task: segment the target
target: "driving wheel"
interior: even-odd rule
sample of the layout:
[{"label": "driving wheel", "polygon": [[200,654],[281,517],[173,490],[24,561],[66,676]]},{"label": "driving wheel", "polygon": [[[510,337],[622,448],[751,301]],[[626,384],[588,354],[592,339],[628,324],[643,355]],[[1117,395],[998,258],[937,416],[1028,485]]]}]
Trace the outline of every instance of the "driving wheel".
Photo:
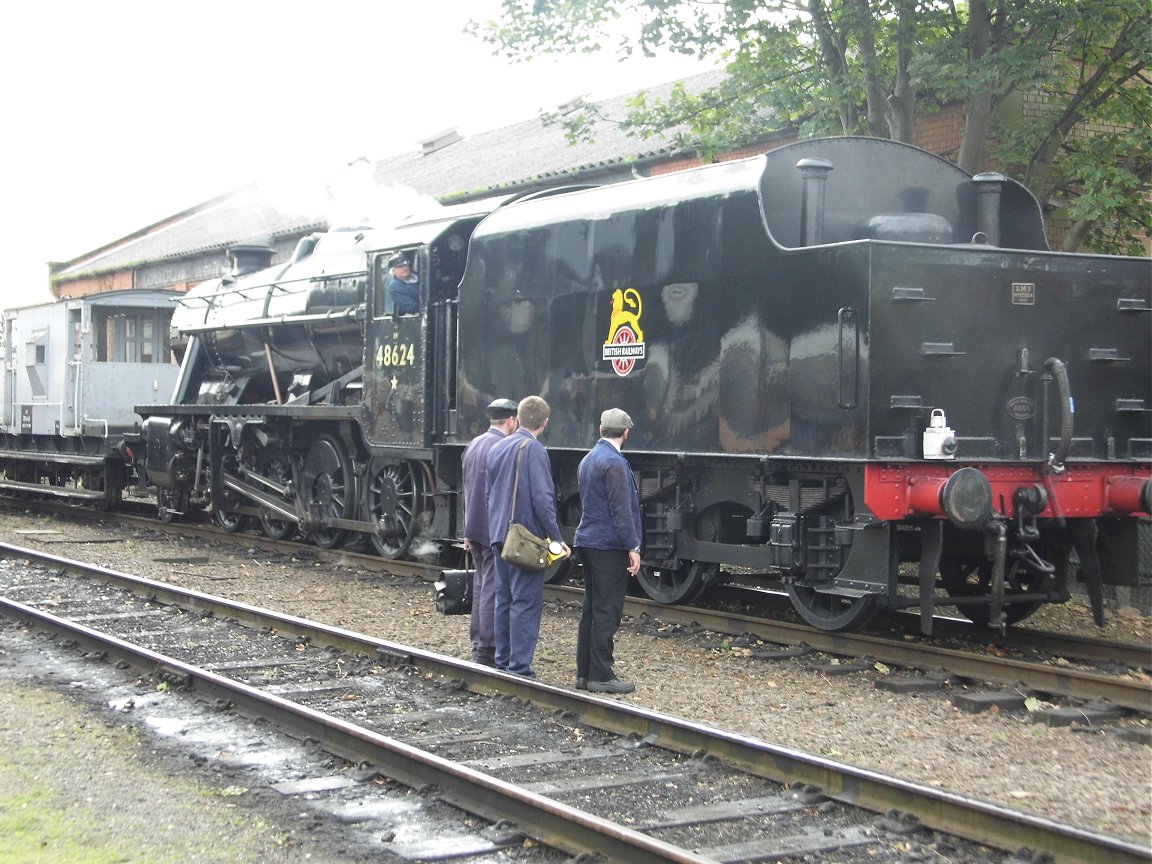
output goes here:
[{"label": "driving wheel", "polygon": [[[244,528],[247,522],[246,517],[235,510],[240,504],[239,496],[233,491],[222,487],[214,493],[213,518],[217,525],[229,533],[235,533]],[[220,473],[235,474],[237,469],[237,458],[234,452],[229,452],[222,457],[220,464]],[[215,495],[219,496],[219,506],[217,506]]]},{"label": "driving wheel", "polygon": [[416,534],[420,516],[424,508],[426,491],[423,471],[418,463],[403,461],[380,461],[374,461],[369,483],[367,501],[368,515],[378,529],[371,536],[374,549],[384,558],[397,559],[406,554]]},{"label": "driving wheel", "polygon": [[[260,523],[262,532],[271,539],[276,540],[288,539],[296,530],[296,524],[292,521],[281,518],[268,508],[261,508]],[[266,460],[259,473],[281,487],[288,487],[292,481],[291,468],[285,455],[275,454]],[[291,508],[292,502],[287,499],[286,504]]]},{"label": "driving wheel", "polygon": [[[340,519],[354,518],[354,501],[352,475],[348,458],[340,441],[330,435],[320,435],[310,448],[303,467],[302,492],[306,513],[316,506],[323,516]],[[309,532],[308,536],[317,545],[323,548],[333,548],[344,540],[347,534],[346,530],[335,528],[323,528]]]}]

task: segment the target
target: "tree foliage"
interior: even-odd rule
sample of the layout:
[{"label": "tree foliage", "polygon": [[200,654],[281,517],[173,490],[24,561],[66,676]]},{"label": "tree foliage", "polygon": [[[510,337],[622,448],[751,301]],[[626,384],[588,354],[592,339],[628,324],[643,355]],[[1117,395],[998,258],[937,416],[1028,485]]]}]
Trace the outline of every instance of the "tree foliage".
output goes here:
[{"label": "tree foliage", "polygon": [[[1065,249],[1086,247],[1101,251],[1137,251],[1134,236],[1152,222],[1147,190],[1152,156],[1149,85],[1150,32],[1146,0],[820,0],[507,0],[496,20],[472,23],[472,30],[505,56],[523,60],[540,54],[613,51],[620,57],[669,51],[722,61],[727,75],[717,85],[695,93],[680,85],[664,100],[638,94],[623,125],[639,137],[664,133],[709,155],[738,146],[769,131],[794,127],[802,137],[825,134],[862,134],[913,142],[915,118],[960,105],[965,133],[954,159],[970,173],[999,167],[1022,180],[1042,202],[1066,215]],[[592,137],[602,118],[592,104],[562,118],[570,137]]]}]

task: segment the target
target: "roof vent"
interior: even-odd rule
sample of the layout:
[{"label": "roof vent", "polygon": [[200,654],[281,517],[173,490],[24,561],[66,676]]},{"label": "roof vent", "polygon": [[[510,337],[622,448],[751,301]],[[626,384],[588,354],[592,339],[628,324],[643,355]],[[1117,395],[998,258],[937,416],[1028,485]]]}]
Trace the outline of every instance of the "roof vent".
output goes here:
[{"label": "roof vent", "polygon": [[561,115],[567,115],[581,108],[586,104],[583,96],[578,96],[557,105],[556,112]]},{"label": "roof vent", "polygon": [[264,269],[270,266],[275,249],[269,246],[257,245],[237,245],[228,249],[227,253],[232,263],[232,270],[231,275],[238,276]]},{"label": "roof vent", "polygon": [[456,129],[452,128],[438,133],[421,142],[421,149],[422,155],[429,155],[450,145],[459,141],[463,138]]}]

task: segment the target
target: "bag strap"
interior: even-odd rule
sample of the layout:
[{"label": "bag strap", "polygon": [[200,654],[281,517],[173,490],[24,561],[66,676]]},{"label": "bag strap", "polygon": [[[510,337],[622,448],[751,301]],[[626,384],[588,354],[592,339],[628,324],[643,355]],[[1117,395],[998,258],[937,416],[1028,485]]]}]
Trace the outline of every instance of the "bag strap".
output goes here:
[{"label": "bag strap", "polygon": [[515,505],[518,487],[518,483],[520,472],[521,459],[523,451],[528,445],[530,441],[523,441],[519,447],[517,452],[515,473],[512,499],[510,512],[509,527],[514,523],[515,509]]}]

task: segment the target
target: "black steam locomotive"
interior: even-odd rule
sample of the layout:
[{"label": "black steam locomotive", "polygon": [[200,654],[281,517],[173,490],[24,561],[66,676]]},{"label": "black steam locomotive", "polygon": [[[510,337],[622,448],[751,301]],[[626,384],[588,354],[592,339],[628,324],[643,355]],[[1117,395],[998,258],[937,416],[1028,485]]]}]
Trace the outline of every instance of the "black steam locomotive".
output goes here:
[{"label": "black steam locomotive", "polygon": [[[661,603],[688,602],[738,568],[782,581],[804,619],[829,630],[857,627],[879,608],[918,607],[927,633],[935,605],[954,605],[975,621],[1001,626],[1068,597],[1070,580],[1083,579],[1099,613],[1102,584],[1134,584],[1148,569],[1138,535],[1152,508],[1152,264],[1145,259],[1051,253],[1037,202],[1021,185],[998,174],[970,176],[934,155],[883,139],[839,138],[796,143],[759,157],[610,186],[552,191],[445,209],[432,218],[385,229],[351,228],[307,239],[287,265],[208,283],[185,298],[172,323],[184,358],[172,404],[142,406],[149,478],[158,487],[161,512],[169,517],[205,506],[229,529],[255,518],[271,537],[299,531],[326,547],[360,535],[390,558],[446,547],[461,527],[460,458],[464,445],[487,425],[482,408],[494,398],[541,394],[553,410],[547,436],[563,527],[573,532],[580,516],[575,466],[595,439],[600,411],[621,406],[637,421],[628,447],[645,511],[642,590]],[[387,287],[396,259],[404,258],[420,281],[421,312],[396,315]]]}]

